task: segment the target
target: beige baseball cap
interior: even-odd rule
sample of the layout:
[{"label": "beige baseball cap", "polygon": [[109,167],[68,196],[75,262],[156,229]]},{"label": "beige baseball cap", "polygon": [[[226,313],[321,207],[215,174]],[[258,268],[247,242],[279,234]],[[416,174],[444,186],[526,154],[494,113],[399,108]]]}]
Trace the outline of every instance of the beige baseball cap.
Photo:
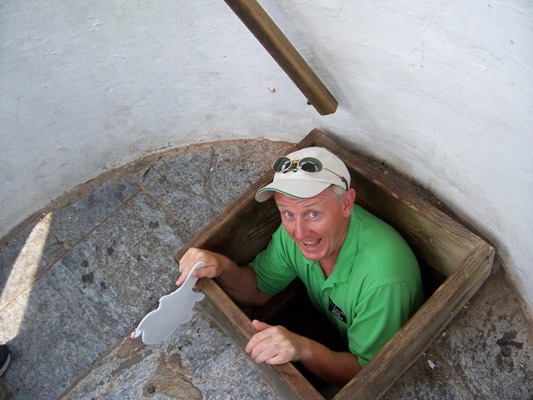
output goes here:
[{"label": "beige baseball cap", "polygon": [[255,198],[258,202],[263,202],[273,196],[274,192],[278,192],[292,197],[304,199],[316,196],[331,185],[337,185],[347,190],[350,186],[350,175],[346,166],[342,160],[325,148],[319,147],[309,147],[294,152],[278,160],[274,164],[273,168],[275,172],[273,182],[257,191]]}]

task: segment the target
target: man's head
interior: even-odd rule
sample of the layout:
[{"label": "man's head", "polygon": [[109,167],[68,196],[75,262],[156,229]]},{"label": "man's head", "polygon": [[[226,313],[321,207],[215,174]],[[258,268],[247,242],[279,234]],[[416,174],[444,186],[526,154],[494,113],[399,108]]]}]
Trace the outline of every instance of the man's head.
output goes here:
[{"label": "man's head", "polygon": [[304,199],[314,197],[332,185],[338,186],[346,190],[350,187],[350,175],[344,163],[335,155],[326,149],[319,147],[309,147],[289,154],[285,157],[280,158],[274,163],[273,168],[275,173],[273,182],[258,191],[255,197],[258,202],[262,202],[268,199],[276,192],[300,199]]},{"label": "man's head", "polygon": [[351,187],[348,192],[333,185],[317,195],[307,199],[299,199],[276,192],[275,197],[276,204],[280,212],[282,224],[289,235],[296,243],[305,257],[310,260],[320,261],[323,268],[332,270],[347,233],[351,213],[355,197],[355,191]]},{"label": "man's head", "polygon": [[[355,197],[355,190],[349,187],[350,181],[350,175],[344,163],[337,157],[325,149],[313,147],[294,152],[274,163],[275,176],[273,182],[257,192],[256,197],[257,201],[264,201],[274,195],[277,207],[280,211],[282,222],[289,235],[296,243],[307,259],[319,261],[325,270],[332,270],[346,234]],[[317,172],[306,171],[307,168],[313,168],[315,164]]]}]

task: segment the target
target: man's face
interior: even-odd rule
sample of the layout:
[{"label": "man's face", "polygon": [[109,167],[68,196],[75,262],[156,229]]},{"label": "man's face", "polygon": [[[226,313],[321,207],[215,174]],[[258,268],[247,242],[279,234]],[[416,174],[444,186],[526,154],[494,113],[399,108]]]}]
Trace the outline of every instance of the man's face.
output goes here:
[{"label": "man's face", "polygon": [[275,200],[281,215],[282,222],[290,237],[295,241],[305,257],[310,260],[320,261],[324,268],[328,264],[332,269],[346,235],[355,194],[353,189],[348,190],[342,201],[335,197],[330,187],[315,197],[307,199],[298,199],[279,193],[275,193]]}]

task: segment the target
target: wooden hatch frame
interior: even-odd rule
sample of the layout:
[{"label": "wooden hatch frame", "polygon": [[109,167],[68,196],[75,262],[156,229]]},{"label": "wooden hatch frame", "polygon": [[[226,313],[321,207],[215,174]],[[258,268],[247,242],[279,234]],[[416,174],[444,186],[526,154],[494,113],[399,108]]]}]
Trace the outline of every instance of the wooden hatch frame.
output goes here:
[{"label": "wooden hatch frame", "polygon": [[[494,247],[426,199],[421,196],[416,186],[409,180],[378,163],[339,144],[318,129],[314,129],[300,142],[294,146],[293,150],[311,146],[319,146],[327,148],[339,156],[346,164],[352,176],[352,184],[356,189],[357,195],[356,202],[395,227],[407,240],[421,262],[443,275],[445,279],[417,312],[362,371],[358,374],[335,396],[334,400],[349,399],[375,399],[380,397],[416,360],[478,289],[490,273],[495,253]],[[274,173],[269,171],[175,255],[176,262],[189,247],[197,247],[226,254],[241,266],[249,263],[267,244],[280,221],[274,202],[256,203],[254,196],[257,190],[271,181]],[[248,341],[255,332],[248,317],[226,294],[213,279],[201,279],[198,284],[225,322],[230,335],[242,341]],[[285,398],[323,399],[322,395],[303,377],[292,363],[275,366],[266,366],[263,370]],[[282,295],[271,300],[271,307],[278,307],[288,300]]]}]

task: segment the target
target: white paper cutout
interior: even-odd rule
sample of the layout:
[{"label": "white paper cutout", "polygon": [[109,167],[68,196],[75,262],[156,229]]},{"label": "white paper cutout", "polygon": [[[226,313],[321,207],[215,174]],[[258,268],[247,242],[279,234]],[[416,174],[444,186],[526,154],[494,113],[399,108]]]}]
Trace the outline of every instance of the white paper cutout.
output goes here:
[{"label": "white paper cutout", "polygon": [[158,308],[150,312],[144,317],[135,331],[131,334],[131,338],[135,339],[142,336],[142,340],[145,344],[150,345],[158,344],[171,336],[180,325],[189,321],[192,317],[192,311],[195,303],[204,299],[204,294],[196,292],[192,290],[197,280],[192,274],[196,269],[205,267],[205,262],[201,261],[194,265],[183,284],[176,290],[170,294],[160,298]]}]

